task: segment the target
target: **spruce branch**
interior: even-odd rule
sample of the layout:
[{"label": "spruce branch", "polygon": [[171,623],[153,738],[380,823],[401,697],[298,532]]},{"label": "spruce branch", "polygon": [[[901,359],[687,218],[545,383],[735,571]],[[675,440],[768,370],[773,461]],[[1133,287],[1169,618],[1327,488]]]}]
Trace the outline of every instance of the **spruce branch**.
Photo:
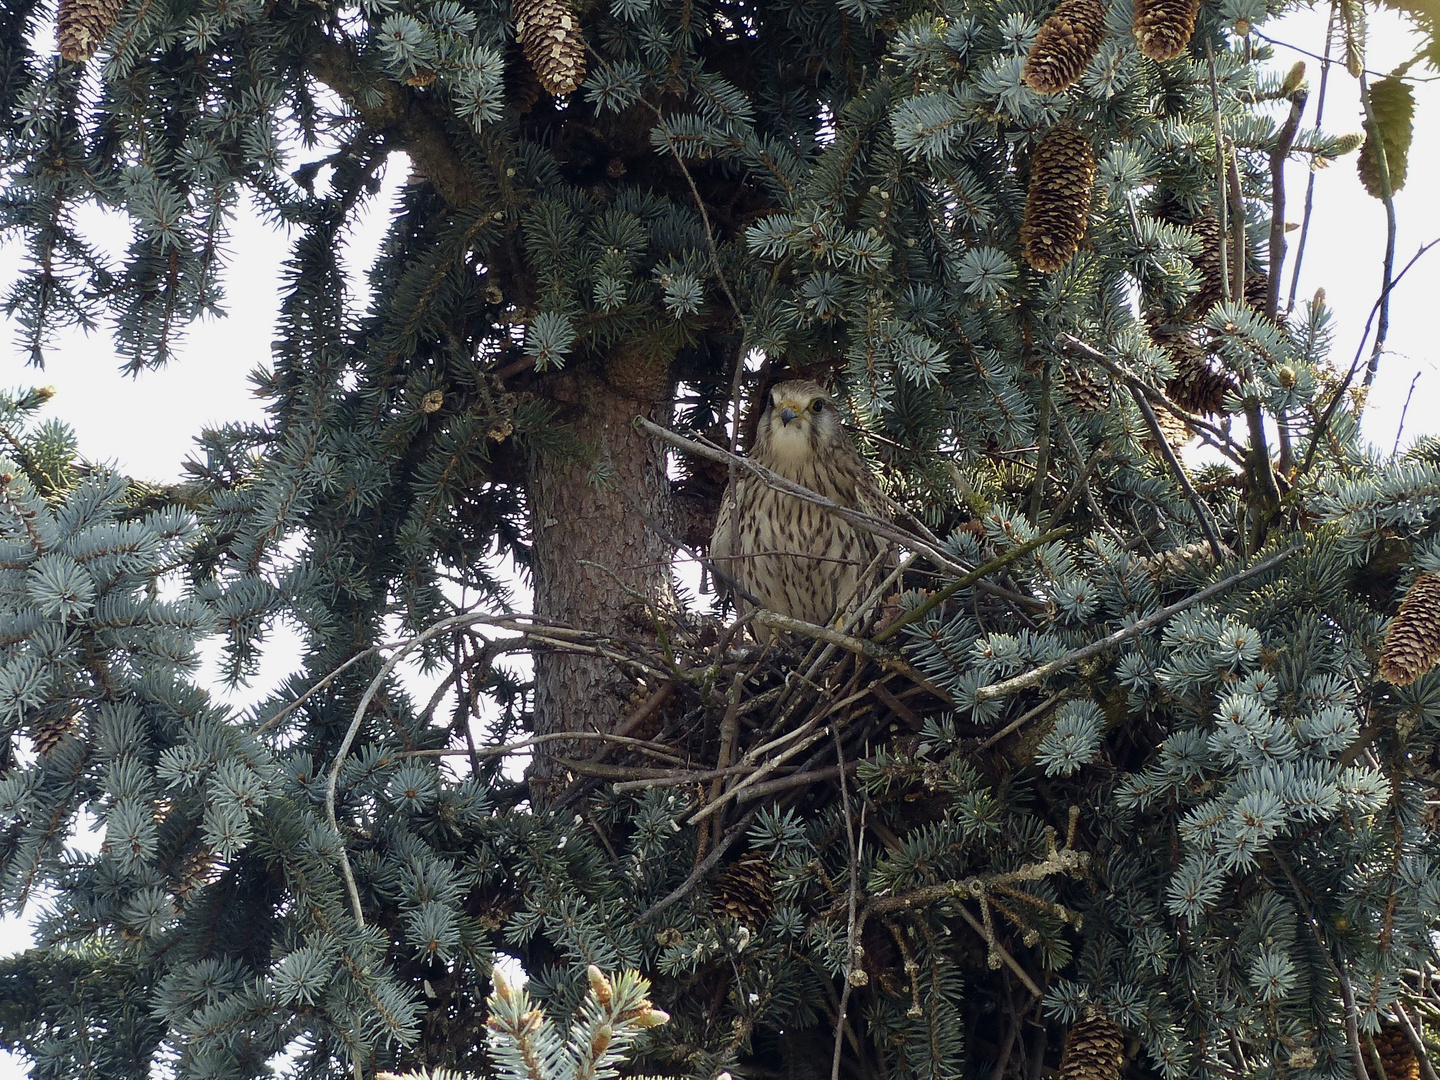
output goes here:
[{"label": "spruce branch", "polygon": [[1353,988],[1343,969],[1337,962],[1305,895],[1305,891],[1285,856],[1280,851],[1272,851],[1271,856],[1284,873],[1324,961],[1338,985],[1344,1009],[1344,1026],[1357,1080],[1369,1080],[1357,1022],[1358,1010]]},{"label": "spruce branch", "polygon": [[1036,687],[1050,676],[1092,657],[1108,651],[1118,645],[1163,623],[1175,614],[1224,592],[1246,580],[1277,567],[1300,549],[1296,547],[1282,551],[1187,597],[1155,612],[1106,637],[1015,677],[977,688],[975,698],[983,703]]},{"label": "spruce branch", "polygon": [[1149,401],[1159,405],[1175,416],[1193,431],[1205,437],[1233,463],[1244,466],[1244,449],[1233,442],[1223,429],[1182,408],[1160,390],[1113,361],[1097,348],[1066,332],[1055,339],[1062,347],[1074,350],[1101,365],[1130,389],[1143,394]]},{"label": "spruce branch", "polygon": [[[474,165],[466,160],[442,121],[406,87],[364,69],[348,41],[331,37],[316,23],[307,40],[307,70],[315,78],[330,88],[369,125],[390,137],[398,147],[406,151],[451,207],[467,208],[482,195],[476,182]],[[370,104],[373,91],[379,91],[381,102]]]}]

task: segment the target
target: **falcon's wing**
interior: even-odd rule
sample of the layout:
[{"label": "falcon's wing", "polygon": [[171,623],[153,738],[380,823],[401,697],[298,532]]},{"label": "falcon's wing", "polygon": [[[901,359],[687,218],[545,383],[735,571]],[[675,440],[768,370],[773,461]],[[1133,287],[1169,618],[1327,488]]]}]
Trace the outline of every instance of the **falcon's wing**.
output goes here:
[{"label": "falcon's wing", "polygon": [[[709,556],[721,573],[734,577],[736,562],[729,557],[735,553],[732,547],[732,538],[736,531],[733,527],[735,506],[738,502],[738,494],[732,491],[733,485],[728,485],[723,494],[715,528],[711,538]],[[730,591],[725,579],[717,574],[711,574],[716,595],[723,599],[729,596]]]}]

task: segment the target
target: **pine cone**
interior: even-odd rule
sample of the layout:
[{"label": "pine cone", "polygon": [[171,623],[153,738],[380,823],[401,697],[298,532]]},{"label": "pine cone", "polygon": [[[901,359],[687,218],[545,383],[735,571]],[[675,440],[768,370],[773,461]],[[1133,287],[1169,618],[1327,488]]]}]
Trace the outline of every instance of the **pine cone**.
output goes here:
[{"label": "pine cone", "polygon": [[507,56],[504,73],[506,103],[518,116],[524,116],[531,112],[545,92],[528,60],[522,60],[521,56],[524,50],[518,46],[512,46],[511,55]]},{"label": "pine cone", "polygon": [[1220,250],[1220,231],[1218,221],[1212,215],[1193,220],[1188,227],[1200,240],[1200,251],[1192,260],[1192,265],[1200,279],[1200,287],[1187,305],[1197,318],[1202,318],[1214,305],[1222,300],[1224,294],[1222,280]]},{"label": "pine cone", "polygon": [[1410,685],[1440,662],[1440,573],[1426,572],[1416,578],[1403,600],[1398,613],[1390,625],[1385,638],[1380,664],[1380,677],[1397,686]]},{"label": "pine cone", "polygon": [[[1187,312],[1196,320],[1203,318],[1217,304],[1223,302],[1226,289],[1221,258],[1221,234],[1218,222],[1212,215],[1193,220],[1187,227],[1200,239],[1200,253],[1192,259],[1192,265],[1201,279],[1200,287],[1187,303]],[[1268,295],[1268,274],[1263,271],[1253,271],[1247,274],[1245,282],[1245,300],[1250,307],[1258,311],[1264,309]],[[1233,246],[1226,250],[1225,269],[1233,280],[1234,269],[1231,263],[1234,253]]]},{"label": "pine cone", "polygon": [[[1193,436],[1186,424],[1167,409],[1155,408],[1154,411],[1161,434],[1171,450],[1177,453],[1191,441]],[[1143,449],[1155,456],[1161,456],[1160,450],[1146,424],[1146,429],[1139,441]]]},{"label": "pine cone", "polygon": [[1078,1019],[1067,1032],[1057,1080],[1117,1080],[1123,1063],[1124,1036],[1113,1023],[1102,1015],[1097,1014]]},{"label": "pine cone", "polygon": [[1111,402],[1111,385],[1107,374],[1083,364],[1066,361],[1062,363],[1062,376],[1070,404],[1079,412],[1096,412],[1106,410]]},{"label": "pine cone", "polygon": [[1086,231],[1097,165],[1087,136],[1069,128],[1052,128],[1041,140],[1034,153],[1021,236],[1026,261],[1037,270],[1048,273],[1059,270],[1074,256]]},{"label": "pine cone", "polygon": [[1396,1025],[1385,1025],[1373,1038],[1375,1049],[1383,1067],[1386,1080],[1419,1080],[1419,1062],[1411,1043],[1401,1028]]},{"label": "pine cone", "polygon": [[217,862],[213,852],[207,847],[202,847],[188,854],[181,862],[175,885],[176,896],[183,901],[196,889],[210,882]]},{"label": "pine cone", "polygon": [[1152,331],[1152,337],[1156,345],[1164,349],[1176,370],[1176,375],[1166,382],[1166,395],[1177,404],[1190,412],[1203,415],[1218,415],[1224,412],[1224,400],[1227,393],[1238,392],[1238,387],[1228,375],[1212,367],[1203,348],[1190,336],[1176,332]]},{"label": "pine cone", "polygon": [[71,62],[84,62],[92,57],[116,23],[123,8],[123,0],[60,0],[56,28],[57,45],[62,59]]},{"label": "pine cone", "polygon": [[752,852],[743,856],[721,873],[713,886],[711,896],[711,909],[717,918],[730,918],[752,929],[758,929],[767,922],[773,910],[773,872],[769,858],[758,852]]},{"label": "pine cone", "polygon": [[76,725],[78,714],[67,710],[56,714],[40,716],[31,725],[30,736],[35,752],[41,755],[48,755]]},{"label": "pine cone", "polygon": [[585,74],[585,41],[580,29],[579,22],[568,0],[515,0],[513,7],[517,40],[521,42],[526,57],[545,91],[555,96],[567,95],[578,87]]},{"label": "pine cone", "polygon": [[[1414,96],[1410,86],[1398,78],[1388,77],[1369,86],[1370,106],[1376,128],[1384,146],[1391,192],[1399,191],[1404,186],[1408,163],[1408,152],[1413,136]],[[1382,198],[1377,152],[1375,148],[1376,131],[1367,129],[1367,136],[1359,154],[1358,171],[1366,190],[1375,198]]]},{"label": "pine cone", "polygon": [[1153,61],[1164,62],[1174,59],[1185,52],[1192,37],[1199,8],[1198,0],[1135,0],[1132,31],[1141,52]]},{"label": "pine cone", "polygon": [[1054,94],[1065,90],[1081,77],[1102,43],[1107,5],[1101,0],[1062,0],[1053,14],[1041,25],[1022,71],[1023,81],[1034,91],[1041,94]]},{"label": "pine cone", "polygon": [[1151,556],[1144,557],[1139,560],[1140,564],[1147,573],[1158,579],[1165,579],[1179,576],[1192,568],[1213,566],[1215,560],[1212,549],[1207,541],[1197,541],[1179,547],[1159,552]]}]

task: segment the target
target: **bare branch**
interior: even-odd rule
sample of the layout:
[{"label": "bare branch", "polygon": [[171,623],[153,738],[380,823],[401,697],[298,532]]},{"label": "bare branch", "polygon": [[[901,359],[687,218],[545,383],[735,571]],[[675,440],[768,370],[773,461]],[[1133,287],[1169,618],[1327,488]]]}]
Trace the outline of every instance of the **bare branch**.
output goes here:
[{"label": "bare branch", "polygon": [[1219,538],[1217,529],[1209,510],[1192,485],[1188,476],[1168,442],[1155,414],[1144,394],[1132,386],[1131,393],[1157,444],[1158,450],[1172,472],[1194,510],[1201,530],[1217,562],[1223,562],[1226,556],[1226,550]]}]

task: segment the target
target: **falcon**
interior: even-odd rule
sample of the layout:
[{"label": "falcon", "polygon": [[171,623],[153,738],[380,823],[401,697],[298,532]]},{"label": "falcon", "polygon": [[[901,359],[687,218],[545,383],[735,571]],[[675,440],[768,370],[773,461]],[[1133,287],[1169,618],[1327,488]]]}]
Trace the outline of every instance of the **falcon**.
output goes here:
[{"label": "falcon", "polygon": [[[774,489],[752,474],[740,473],[727,488],[711,543],[711,559],[770,611],[824,626],[874,582],[863,576],[888,544],[816,505]],[[785,381],[774,386],[762,415],[751,460],[843,506],[878,516],[887,516],[887,504],[867,463],[852,446],[832,397],[819,385],[809,381]]]}]

